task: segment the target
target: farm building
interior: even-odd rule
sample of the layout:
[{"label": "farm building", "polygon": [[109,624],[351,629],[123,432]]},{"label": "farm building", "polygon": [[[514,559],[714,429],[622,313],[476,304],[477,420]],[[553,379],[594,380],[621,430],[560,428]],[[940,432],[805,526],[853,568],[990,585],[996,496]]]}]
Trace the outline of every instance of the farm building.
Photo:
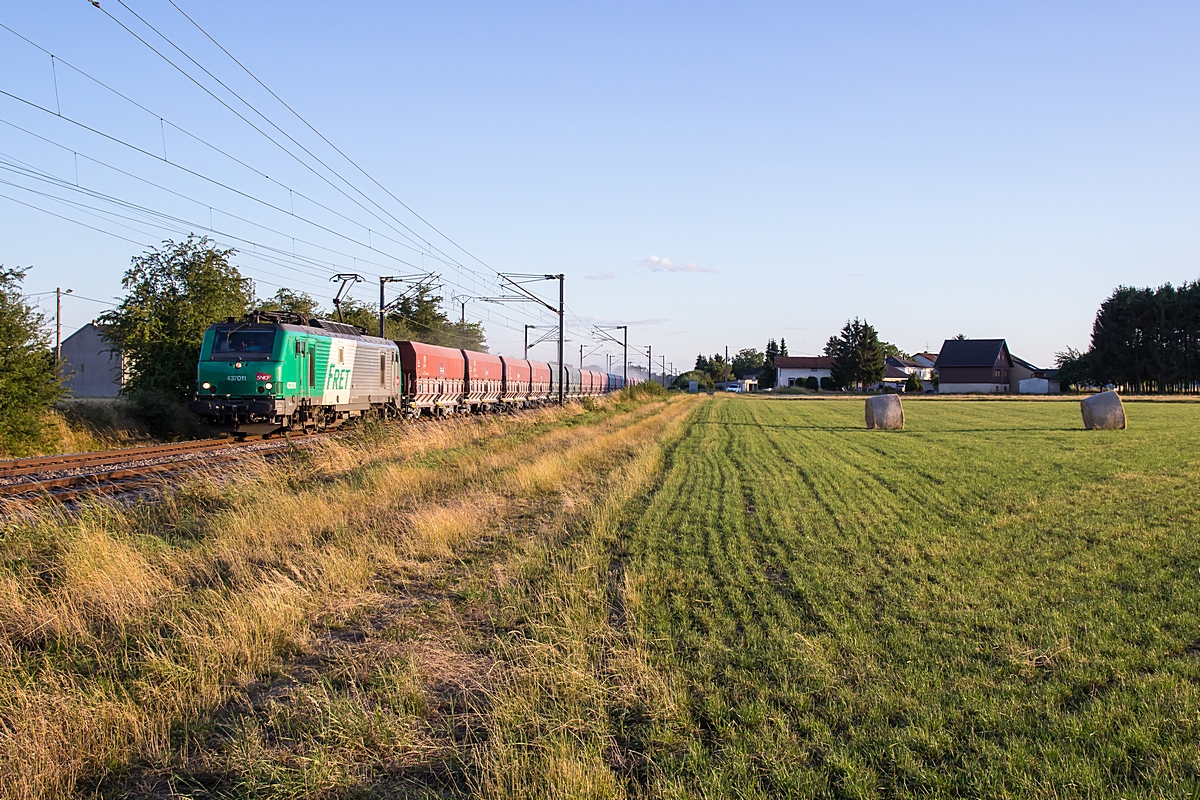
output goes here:
[{"label": "farm building", "polygon": [[794,387],[798,385],[803,386],[809,377],[815,378],[819,383],[822,378],[830,378],[833,361],[831,356],[777,356],[775,360],[776,376],[776,387]]},{"label": "farm building", "polygon": [[1041,369],[1027,361],[1011,354],[1004,339],[945,340],[936,361],[939,378],[939,393],[1013,393],[1036,394],[1058,393],[1060,388],[1056,370]]},{"label": "farm building", "polygon": [[122,386],[122,358],[111,350],[111,345],[103,339],[101,328],[92,323],[88,323],[64,340],[61,345],[63,366],[64,385],[74,397],[114,397],[118,395]]},{"label": "farm building", "polygon": [[1013,363],[1011,386],[1021,394],[1056,394],[1061,392],[1061,386],[1056,369],[1041,369],[1026,361],[1016,356],[1012,356]]},{"label": "farm building", "polygon": [[967,393],[1005,393],[1010,391],[1011,372],[1014,363],[1004,339],[951,339],[945,341],[937,358],[937,370],[939,378],[938,394]]}]

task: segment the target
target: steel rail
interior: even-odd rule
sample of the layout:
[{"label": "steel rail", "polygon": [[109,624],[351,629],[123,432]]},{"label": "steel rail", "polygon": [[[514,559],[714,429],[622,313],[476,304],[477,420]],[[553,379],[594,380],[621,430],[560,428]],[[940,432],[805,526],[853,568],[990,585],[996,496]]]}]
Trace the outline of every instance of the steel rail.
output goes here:
[{"label": "steel rail", "polygon": [[47,472],[101,466],[107,464],[158,458],[173,455],[220,449],[238,444],[232,440],[203,440],[166,445],[160,445],[48,456],[0,461],[0,479]]}]

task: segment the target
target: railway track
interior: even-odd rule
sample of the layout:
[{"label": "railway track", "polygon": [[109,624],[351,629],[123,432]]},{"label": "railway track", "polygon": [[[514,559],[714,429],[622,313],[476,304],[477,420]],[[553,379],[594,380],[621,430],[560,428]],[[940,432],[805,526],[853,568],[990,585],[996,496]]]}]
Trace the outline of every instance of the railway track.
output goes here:
[{"label": "railway track", "polygon": [[70,501],[86,495],[115,494],[145,491],[160,485],[165,477],[210,466],[214,463],[242,458],[249,454],[286,450],[294,440],[318,438],[321,434],[247,443],[230,440],[209,440],[115,450],[0,461],[0,505],[22,505],[40,499]]}]

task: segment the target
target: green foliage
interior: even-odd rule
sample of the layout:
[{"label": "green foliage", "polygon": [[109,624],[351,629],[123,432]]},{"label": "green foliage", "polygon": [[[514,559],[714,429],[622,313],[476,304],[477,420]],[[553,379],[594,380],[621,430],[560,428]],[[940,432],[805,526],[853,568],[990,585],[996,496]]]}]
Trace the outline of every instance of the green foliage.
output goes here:
[{"label": "green foliage", "polygon": [[28,269],[0,267],[0,450],[10,455],[25,455],[44,442],[47,435],[45,414],[63,392],[54,355],[49,345],[44,318],[27,300],[21,287]]},{"label": "green foliage", "polygon": [[715,390],[715,385],[711,376],[706,371],[696,370],[691,370],[677,377],[673,384],[673,388],[686,391],[689,387],[690,381],[697,381],[699,391],[704,392],[710,392]]},{"label": "green foliage", "polygon": [[905,383],[905,392],[916,392],[918,393],[923,391],[923,384],[918,374],[911,373]]},{"label": "green foliage", "polygon": [[876,331],[867,321],[856,318],[844,326],[839,336],[831,337],[826,344],[825,354],[834,358],[831,374],[835,383],[840,386],[854,386],[860,388],[880,381],[886,372],[885,355]]},{"label": "green foliage", "polygon": [[786,340],[781,337],[779,347],[779,351],[778,355],[786,357],[789,355],[788,350],[786,343]]},{"label": "green foliage", "polygon": [[[395,309],[386,315],[384,332],[385,338],[396,340],[413,340],[430,344],[486,352],[485,335],[481,323],[451,321],[440,307],[444,298],[424,292],[402,300]],[[378,305],[347,299],[342,302],[344,322],[362,327],[370,335],[378,335]],[[332,313],[329,318],[337,318]]]},{"label": "green foliage", "polygon": [[812,390],[819,390],[819,384],[818,379],[814,376],[810,376],[806,378],[804,383],[806,388]]},{"label": "green foliage", "polygon": [[1093,360],[1091,355],[1068,346],[1067,350],[1056,354],[1055,360],[1059,380],[1063,389],[1071,388],[1078,389],[1095,384]]},{"label": "green foliage", "polygon": [[[1111,383],[1135,392],[1164,392],[1197,391],[1200,387],[1200,281],[1183,284],[1177,288],[1168,283],[1156,289],[1120,287],[1101,305],[1094,322],[1088,364],[1091,368],[1091,376],[1099,384]],[[1082,366],[1073,361],[1072,367]]]},{"label": "green foliage", "polygon": [[258,306],[260,310],[294,313],[309,319],[321,316],[317,302],[312,296],[305,292],[298,292],[285,288],[280,288],[271,299],[260,302]]},{"label": "green foliage", "polygon": [[664,399],[669,396],[668,390],[658,383],[653,381],[643,381],[641,383],[623,388],[618,394],[620,402]]},{"label": "green foliage", "polygon": [[911,355],[890,342],[879,342],[885,357],[892,357],[907,360],[911,359]]},{"label": "green foliage", "polygon": [[740,378],[746,373],[752,370],[758,369],[764,366],[764,353],[754,348],[746,348],[739,351],[731,360],[731,366],[734,376]]},{"label": "green foliage", "polygon": [[765,389],[774,388],[776,377],[776,369],[775,360],[779,354],[779,347],[776,341],[772,337],[767,344],[764,353],[764,371],[760,377],[759,382],[760,388]]},{"label": "green foliage", "polygon": [[[696,367],[692,372],[705,373],[711,383],[726,381],[726,374],[732,376],[736,374],[732,366],[732,359],[728,373],[724,354],[718,353],[706,358],[703,354],[697,356]],[[683,387],[686,388],[686,382]]]},{"label": "green foliage", "polygon": [[819,385],[822,390],[835,391],[839,388],[832,378],[833,377],[825,376],[820,379]]},{"label": "green foliage", "polygon": [[207,238],[188,237],[184,242],[164,241],[162,249],[152,249],[134,258],[122,281],[127,293],[118,308],[101,316],[100,321],[107,326],[105,337],[125,358],[127,377],[124,391],[138,400],[153,404],[185,401],[194,394],[198,358],[204,331],[212,324],[230,317],[241,317],[254,303],[253,285],[228,261],[235,251],[214,249]]}]

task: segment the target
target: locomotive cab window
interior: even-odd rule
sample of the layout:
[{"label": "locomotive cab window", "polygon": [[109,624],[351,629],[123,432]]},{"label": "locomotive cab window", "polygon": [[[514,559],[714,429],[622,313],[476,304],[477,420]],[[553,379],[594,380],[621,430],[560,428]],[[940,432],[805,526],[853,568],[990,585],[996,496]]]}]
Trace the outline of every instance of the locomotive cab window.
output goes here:
[{"label": "locomotive cab window", "polygon": [[212,360],[241,361],[270,360],[274,345],[276,331],[271,329],[232,328],[234,329],[218,329],[215,333],[211,356]]}]

